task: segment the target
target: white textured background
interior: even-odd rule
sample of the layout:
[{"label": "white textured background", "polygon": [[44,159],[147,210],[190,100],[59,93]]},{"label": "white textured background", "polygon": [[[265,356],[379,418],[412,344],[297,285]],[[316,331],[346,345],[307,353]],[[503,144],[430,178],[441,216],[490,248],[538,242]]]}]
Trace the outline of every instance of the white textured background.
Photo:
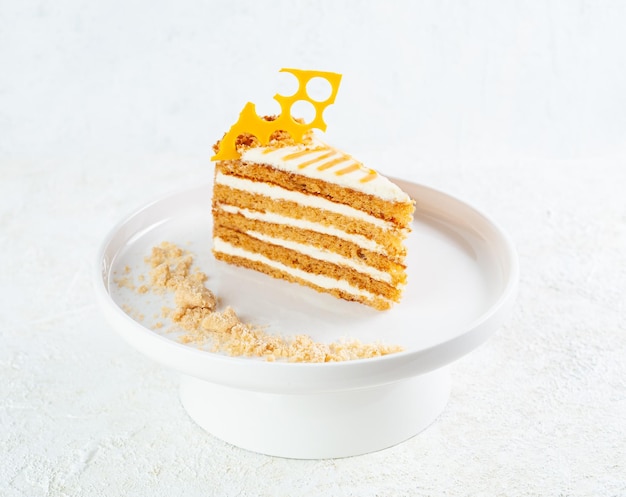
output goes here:
[{"label": "white textured background", "polygon": [[[0,496],[326,495],[330,496],[479,495],[626,496],[626,3],[617,1],[467,2],[276,1],[254,2],[111,0],[104,2],[0,0]],[[522,267],[520,295],[513,317],[488,343],[453,366],[453,396],[436,425],[406,443],[374,454],[335,461],[289,461],[249,453],[220,442],[197,427],[178,404],[176,375],[147,360],[123,343],[102,321],[89,287],[97,247],[111,226],[130,211],[165,192],[201,182],[211,174],[210,145],[233,123],[246,100],[255,101],[260,111],[273,112],[272,95],[286,82],[277,69],[291,66],[339,71],[345,74],[336,104],[327,111],[328,139],[381,171],[449,191],[491,214],[515,239]]]}]

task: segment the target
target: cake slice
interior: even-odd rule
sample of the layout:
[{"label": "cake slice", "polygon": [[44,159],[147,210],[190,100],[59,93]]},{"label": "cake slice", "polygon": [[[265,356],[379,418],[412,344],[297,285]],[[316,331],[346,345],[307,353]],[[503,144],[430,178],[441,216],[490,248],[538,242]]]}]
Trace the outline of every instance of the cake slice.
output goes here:
[{"label": "cake slice", "polygon": [[[283,129],[276,129],[263,144],[257,134],[237,133],[231,158],[220,160],[220,150],[228,134],[214,148],[216,161],[212,206],[213,222],[213,252],[216,259],[264,273],[270,276],[301,284],[346,300],[359,302],[381,310],[387,309],[400,300],[406,281],[404,240],[409,232],[415,203],[396,185],[375,171],[366,167],[349,155],[320,141],[309,129],[297,139]],[[279,120],[275,117],[265,117],[263,125]]]}]

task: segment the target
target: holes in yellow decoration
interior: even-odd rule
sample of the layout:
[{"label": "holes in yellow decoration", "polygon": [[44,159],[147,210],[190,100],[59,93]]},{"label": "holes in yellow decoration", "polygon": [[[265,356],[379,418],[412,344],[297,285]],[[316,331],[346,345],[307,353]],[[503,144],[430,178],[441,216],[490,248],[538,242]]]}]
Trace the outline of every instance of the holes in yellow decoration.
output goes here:
[{"label": "holes in yellow decoration", "polygon": [[314,106],[309,101],[305,100],[298,100],[292,104],[290,110],[290,114],[303,120],[306,124],[313,122],[316,116],[317,112]]},{"label": "holes in yellow decoration", "polygon": [[[233,125],[220,142],[219,150],[212,160],[226,160],[239,158],[240,154],[236,149],[236,141],[238,136],[245,134],[254,135],[259,141],[262,146],[269,144],[270,137],[275,131],[282,130],[288,132],[296,142],[301,142],[305,133],[314,128],[326,131],[326,124],[323,119],[323,113],[326,107],[334,103],[341,79],[341,75],[336,73],[328,72],[283,68],[280,72],[289,72],[297,78],[299,85],[297,90],[293,95],[287,96],[277,94],[273,97],[281,105],[281,113],[274,121],[266,121],[257,115],[254,103],[248,102],[241,111],[238,121]],[[314,110],[314,115],[304,123],[298,123],[293,117],[291,111],[294,104],[299,101],[303,101],[311,105]],[[308,83],[311,82],[311,92],[315,94],[315,98],[323,98],[324,93],[317,93],[312,90],[318,83],[317,78],[325,80],[330,86],[330,92],[325,100],[316,100],[307,93]]]},{"label": "holes in yellow decoration", "polygon": [[332,88],[330,84],[326,79],[318,77],[312,77],[308,82],[306,86],[307,93],[309,97],[313,100],[320,102],[324,102],[331,96],[332,92]]}]

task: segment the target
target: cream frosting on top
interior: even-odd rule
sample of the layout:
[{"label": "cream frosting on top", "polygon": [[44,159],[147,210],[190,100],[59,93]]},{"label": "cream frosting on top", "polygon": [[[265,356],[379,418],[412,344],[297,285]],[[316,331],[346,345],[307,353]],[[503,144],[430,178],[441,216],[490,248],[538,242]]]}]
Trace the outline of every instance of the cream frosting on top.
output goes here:
[{"label": "cream frosting on top", "polygon": [[260,147],[250,148],[242,152],[241,157],[243,161],[261,164],[268,164],[281,170],[332,183],[393,202],[410,202],[410,197],[389,179],[366,167],[349,155],[316,139],[311,144],[280,147]]}]

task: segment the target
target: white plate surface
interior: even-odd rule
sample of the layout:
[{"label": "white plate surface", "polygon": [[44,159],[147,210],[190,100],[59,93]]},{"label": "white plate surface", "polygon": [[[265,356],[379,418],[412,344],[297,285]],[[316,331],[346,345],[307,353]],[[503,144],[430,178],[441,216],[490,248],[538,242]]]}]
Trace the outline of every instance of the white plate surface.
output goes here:
[{"label": "white plate surface", "polygon": [[[402,302],[388,311],[380,312],[359,304],[342,301],[302,286],[274,279],[261,274],[215,261],[211,254],[211,184],[168,196],[143,207],[116,226],[105,241],[99,254],[96,291],[103,310],[116,330],[140,351],[167,366],[208,381],[246,389],[280,393],[326,391],[383,384],[437,369],[468,353],[491,335],[508,315],[514,300],[518,277],[517,255],[509,239],[488,217],[456,198],[422,185],[394,180],[418,202],[412,231],[408,239],[408,282]],[[137,285],[137,275],[149,272],[143,258],[162,241],[172,242],[192,252],[197,266],[210,277],[206,284],[219,298],[222,306],[231,305],[244,321],[267,326],[268,332],[286,335],[306,334],[323,343],[345,338],[355,338],[365,342],[379,341],[404,346],[403,352],[379,358],[326,364],[271,363],[260,359],[229,357],[179,343],[174,335],[156,327],[165,297],[138,293],[116,284],[113,280],[125,276],[124,269],[128,265]]]}]

